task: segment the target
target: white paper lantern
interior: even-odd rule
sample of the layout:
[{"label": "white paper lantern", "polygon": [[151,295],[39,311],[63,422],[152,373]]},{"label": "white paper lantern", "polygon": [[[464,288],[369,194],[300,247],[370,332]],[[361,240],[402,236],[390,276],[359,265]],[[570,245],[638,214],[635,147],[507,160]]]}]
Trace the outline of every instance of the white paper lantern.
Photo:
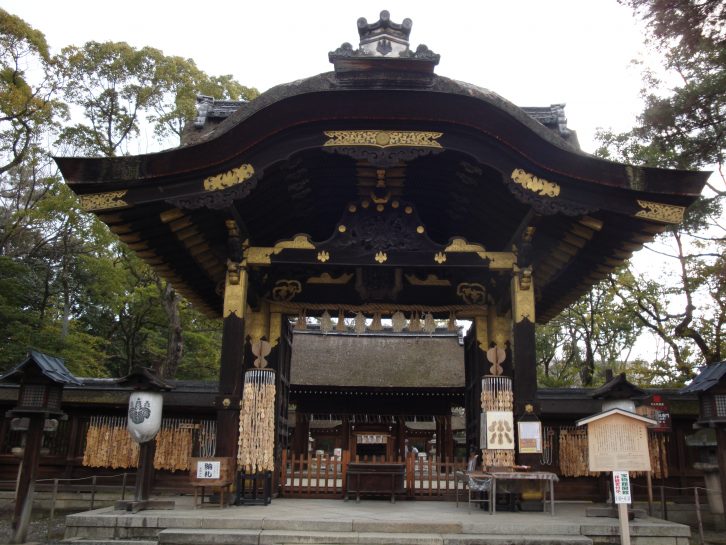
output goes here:
[{"label": "white paper lantern", "polygon": [[136,443],[144,443],[153,439],[159,431],[161,424],[163,404],[163,396],[160,392],[144,391],[139,391],[131,394],[129,401],[127,429]]}]

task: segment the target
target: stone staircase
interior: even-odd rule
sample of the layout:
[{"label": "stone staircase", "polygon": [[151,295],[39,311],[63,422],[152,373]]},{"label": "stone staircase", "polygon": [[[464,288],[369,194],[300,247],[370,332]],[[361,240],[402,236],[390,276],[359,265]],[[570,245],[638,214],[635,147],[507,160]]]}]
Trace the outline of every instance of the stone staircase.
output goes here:
[{"label": "stone staircase", "polygon": [[[62,542],[69,545],[382,545],[589,545],[620,543],[617,519],[585,517],[585,507],[557,506],[557,516],[541,513],[498,513],[493,516],[479,510],[458,509],[450,502],[402,502],[393,506],[385,502],[363,502],[359,505],[330,500],[275,500],[271,507],[244,507],[221,509],[177,509],[173,511],[150,511],[133,514],[104,509],[66,517],[66,539]],[[632,545],[688,545],[690,530],[687,526],[647,518],[631,523]]]}]

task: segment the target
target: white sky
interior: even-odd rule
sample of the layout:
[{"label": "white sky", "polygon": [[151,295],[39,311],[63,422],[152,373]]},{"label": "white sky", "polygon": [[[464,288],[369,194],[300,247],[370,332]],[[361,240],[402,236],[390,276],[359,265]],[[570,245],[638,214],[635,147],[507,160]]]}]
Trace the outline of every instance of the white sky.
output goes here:
[{"label": "white sky", "polygon": [[45,34],[54,54],[67,45],[81,45],[87,41],[125,41],[136,47],[151,46],[170,54],[194,59],[198,66],[210,75],[233,74],[238,81],[263,91],[272,86],[331,70],[326,54],[347,41],[358,47],[357,18],[363,16],[373,23],[383,8],[389,11],[394,22],[412,18],[411,47],[423,43],[442,57],[436,73],[487,88],[521,106],[542,106],[565,102],[569,128],[577,130],[583,150],[593,152],[596,146],[593,140],[596,127],[631,128],[639,109],[640,72],[629,64],[643,49],[643,37],[630,10],[611,0],[487,0],[471,1],[389,0],[385,2],[348,2],[337,0],[204,2],[184,0],[128,0],[114,3],[102,0],[3,0],[2,8],[18,16]]}]

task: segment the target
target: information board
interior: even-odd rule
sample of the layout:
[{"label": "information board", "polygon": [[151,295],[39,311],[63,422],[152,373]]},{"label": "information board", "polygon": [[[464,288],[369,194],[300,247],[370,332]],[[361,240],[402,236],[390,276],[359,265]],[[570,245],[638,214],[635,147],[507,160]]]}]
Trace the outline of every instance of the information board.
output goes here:
[{"label": "information board", "polygon": [[537,421],[520,421],[518,424],[518,432],[519,454],[542,453],[542,431],[541,422]]},{"label": "information board", "polygon": [[614,414],[605,418],[588,423],[588,454],[590,471],[650,471],[651,467],[648,446],[648,433],[646,424],[623,415]]}]

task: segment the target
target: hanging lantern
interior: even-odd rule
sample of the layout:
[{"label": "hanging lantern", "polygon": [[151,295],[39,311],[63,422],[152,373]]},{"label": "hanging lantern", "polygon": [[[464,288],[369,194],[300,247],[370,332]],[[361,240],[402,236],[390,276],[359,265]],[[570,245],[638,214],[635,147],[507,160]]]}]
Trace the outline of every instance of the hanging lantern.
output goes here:
[{"label": "hanging lantern", "polygon": [[247,473],[270,471],[274,469],[275,408],[275,372],[271,369],[252,369],[245,372],[242,403],[240,411],[238,462],[239,466]]},{"label": "hanging lantern", "polygon": [[400,310],[395,312],[392,316],[392,330],[397,333],[402,332],[404,328],[406,323],[406,319],[404,314]]},{"label": "hanging lantern", "polygon": [[333,325],[331,316],[326,309],[321,316],[320,321],[320,326],[321,332],[326,334],[333,330]]},{"label": "hanging lantern", "polygon": [[156,435],[160,429],[163,405],[163,397],[162,393],[155,391],[135,391],[130,395],[129,402],[127,428],[133,439],[139,444],[151,441]]}]

